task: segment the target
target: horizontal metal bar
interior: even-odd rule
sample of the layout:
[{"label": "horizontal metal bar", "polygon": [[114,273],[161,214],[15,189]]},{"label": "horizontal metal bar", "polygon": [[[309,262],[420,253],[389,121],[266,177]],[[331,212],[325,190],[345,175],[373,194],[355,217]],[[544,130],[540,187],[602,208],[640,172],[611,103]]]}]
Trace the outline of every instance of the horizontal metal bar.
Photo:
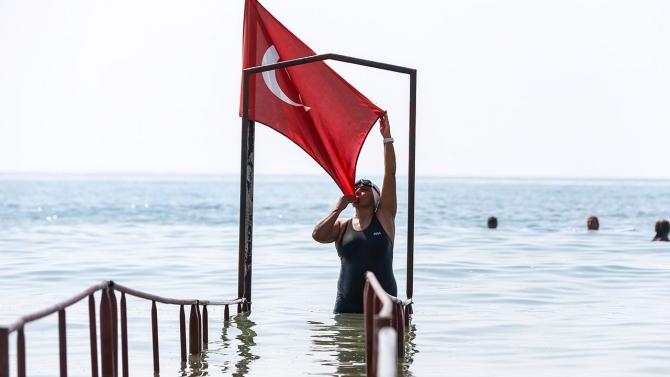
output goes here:
[{"label": "horizontal metal bar", "polygon": [[9,333],[17,330],[22,327],[27,323],[37,320],[64,309],[76,303],[97,291],[108,287],[109,282],[105,281],[104,282],[91,286],[84,291],[66,300],[34,313],[23,316],[7,327]]},{"label": "horizontal metal bar", "polygon": [[247,68],[243,70],[244,74],[252,74],[304,64],[326,60],[333,60],[376,68],[400,73],[411,74],[416,72],[416,69],[409,68],[395,65],[368,60],[351,57],[343,55],[329,53],[294,59],[267,65]]},{"label": "horizontal metal bar", "polygon": [[225,300],[217,301],[193,299],[178,299],[166,298],[136,290],[114,283],[113,284],[113,289],[133,296],[165,304],[182,305],[194,305],[198,303],[201,305],[210,305],[219,306],[241,303],[245,302],[244,298],[240,298],[232,300]]}]

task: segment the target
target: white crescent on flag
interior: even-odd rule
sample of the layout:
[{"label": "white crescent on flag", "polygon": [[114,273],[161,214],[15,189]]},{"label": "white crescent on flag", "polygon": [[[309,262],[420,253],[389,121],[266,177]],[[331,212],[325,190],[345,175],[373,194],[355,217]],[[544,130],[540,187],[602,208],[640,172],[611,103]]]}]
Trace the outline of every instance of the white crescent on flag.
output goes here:
[{"label": "white crescent on flag", "polygon": [[[283,101],[293,106],[300,106],[304,107],[305,111],[309,111],[310,107],[305,106],[301,103],[297,103],[290,99],[281,89],[277,80],[275,70],[262,72],[263,78],[269,90],[277,97]],[[267,65],[277,63],[279,59],[279,56],[274,45],[271,45],[266,51],[263,56],[261,65]]]}]

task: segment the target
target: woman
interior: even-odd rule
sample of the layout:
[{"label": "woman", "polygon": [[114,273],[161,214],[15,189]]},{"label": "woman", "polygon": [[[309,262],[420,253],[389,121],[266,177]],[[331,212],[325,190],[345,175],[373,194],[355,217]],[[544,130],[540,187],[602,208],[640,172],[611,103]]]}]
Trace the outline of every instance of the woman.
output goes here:
[{"label": "woman", "polygon": [[[355,183],[355,196],[342,196],[332,211],[324,218],[316,224],[312,235],[314,240],[321,243],[335,243],[336,249],[341,261],[337,295],[334,313],[363,313],[363,295],[366,271],[372,271],[386,292],[393,296],[397,296],[397,287],[392,268],[395,227],[395,218],[397,210],[396,177],[396,158],[387,113],[380,118],[380,130],[384,145],[384,176],[381,190],[371,181],[362,179]],[[350,203],[355,209],[355,215],[350,219],[338,219],[339,215]]]}]

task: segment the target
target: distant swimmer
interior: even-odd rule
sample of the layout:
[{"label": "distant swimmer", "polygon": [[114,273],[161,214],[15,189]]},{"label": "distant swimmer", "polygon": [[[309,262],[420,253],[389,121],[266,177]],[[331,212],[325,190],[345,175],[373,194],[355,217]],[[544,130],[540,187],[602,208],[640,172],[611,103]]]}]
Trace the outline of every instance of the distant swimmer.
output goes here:
[{"label": "distant swimmer", "polygon": [[497,218],[492,216],[493,217],[489,217],[487,221],[487,225],[489,229],[496,229],[498,225],[498,222]]},{"label": "distant swimmer", "polygon": [[[334,313],[363,313],[363,296],[366,279],[365,275],[367,271],[372,271],[385,291],[392,296],[397,296],[397,286],[392,267],[393,257],[393,245],[395,233],[395,219],[397,211],[396,175],[396,158],[388,118],[385,113],[380,119],[380,130],[384,144],[384,176],[381,190],[369,180],[365,179],[358,180],[355,184],[355,196],[342,196],[332,211],[315,226],[312,235],[314,240],[321,243],[335,243],[336,250],[341,262]],[[355,208],[355,215],[350,219],[338,219],[339,215],[350,203]]]},{"label": "distant swimmer", "polygon": [[663,219],[656,221],[655,227],[656,235],[652,241],[670,241],[669,237],[668,236],[670,232],[670,222],[664,219]]},{"label": "distant swimmer", "polygon": [[598,230],[599,228],[599,222],[597,217],[595,216],[589,216],[587,219],[587,229],[590,230]]}]

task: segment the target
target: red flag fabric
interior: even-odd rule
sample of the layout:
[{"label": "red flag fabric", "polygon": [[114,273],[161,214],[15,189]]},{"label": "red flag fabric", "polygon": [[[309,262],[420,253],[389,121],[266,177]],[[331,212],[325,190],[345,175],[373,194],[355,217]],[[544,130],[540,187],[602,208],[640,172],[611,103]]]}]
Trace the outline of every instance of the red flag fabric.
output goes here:
[{"label": "red flag fabric", "polygon": [[[353,195],[356,165],[361,148],[372,127],[383,112],[323,62],[317,62],[251,75],[250,80],[249,119],[265,124],[287,137],[309,154],[333,178],[344,194]],[[243,67],[247,68],[315,55],[313,51],[284,26],[255,0],[246,0],[243,36]],[[240,117],[242,114],[242,106],[240,102]]]}]

